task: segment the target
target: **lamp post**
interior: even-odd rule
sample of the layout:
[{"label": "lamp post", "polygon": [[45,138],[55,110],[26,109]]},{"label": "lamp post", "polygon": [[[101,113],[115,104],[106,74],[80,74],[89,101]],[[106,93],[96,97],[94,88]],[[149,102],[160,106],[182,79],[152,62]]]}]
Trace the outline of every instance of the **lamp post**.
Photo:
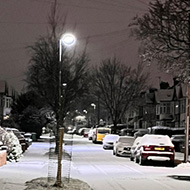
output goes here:
[{"label": "lamp post", "polygon": [[94,112],[94,123],[96,126],[96,104],[92,103],[91,104],[92,108],[93,106]]},{"label": "lamp post", "polygon": [[[63,44],[66,48],[73,46],[76,42],[76,38],[73,34],[69,33],[65,33],[67,34],[63,34],[60,39],[59,42],[59,99],[58,97],[59,105],[59,120],[61,117],[60,118],[61,114],[61,110],[62,106],[61,103],[62,105],[61,101],[62,103],[61,97],[62,99],[62,75],[61,71],[62,73],[61,69],[62,71],[61,67],[62,55],[62,48]],[[66,86],[66,83],[63,83],[63,86]],[[58,124],[61,124],[61,120],[60,123]]]},{"label": "lamp post", "polygon": [[[63,142],[64,130],[62,127],[62,92],[62,74],[61,70],[62,52],[62,45],[66,46],[64,47],[69,47],[74,45],[76,43],[76,39],[75,36],[69,33],[65,33],[67,34],[62,35],[59,41],[59,83],[58,102],[59,109],[58,116],[58,126],[57,133],[61,133],[57,136],[59,136],[58,145],[59,145],[58,154],[58,164],[57,175],[57,179],[55,185],[57,187],[62,187],[61,180],[61,170],[62,166],[61,162],[62,158],[62,146]],[[65,86],[68,84],[64,83],[63,82],[63,86]]]},{"label": "lamp post", "polygon": [[65,33],[67,34],[63,34],[60,39],[59,42],[59,100],[58,98],[59,104],[59,111],[61,111],[61,105],[62,89],[62,84],[61,77],[62,79],[61,69],[62,53],[62,45],[63,45],[68,48],[69,47],[73,46],[76,42],[76,38],[73,34],[69,33]]}]

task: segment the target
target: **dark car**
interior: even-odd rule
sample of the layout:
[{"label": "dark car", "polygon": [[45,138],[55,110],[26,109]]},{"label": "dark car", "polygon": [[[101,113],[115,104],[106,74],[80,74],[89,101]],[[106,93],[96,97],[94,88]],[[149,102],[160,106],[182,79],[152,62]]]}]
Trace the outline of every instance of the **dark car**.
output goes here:
[{"label": "dark car", "polygon": [[173,135],[171,138],[173,144],[174,144],[176,152],[177,151],[181,151],[182,148],[185,142],[185,135],[183,134],[179,134],[181,135]]}]

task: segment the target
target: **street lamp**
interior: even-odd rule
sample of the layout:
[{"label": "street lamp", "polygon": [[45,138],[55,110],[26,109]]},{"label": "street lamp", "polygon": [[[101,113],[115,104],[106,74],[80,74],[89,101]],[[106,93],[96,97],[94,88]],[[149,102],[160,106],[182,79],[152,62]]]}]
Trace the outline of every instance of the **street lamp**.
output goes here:
[{"label": "street lamp", "polygon": [[[63,34],[59,40],[59,100],[58,98],[59,104],[59,116],[61,116],[61,106],[62,90],[62,84],[61,77],[62,79],[61,69],[62,53],[62,48],[63,44],[66,48],[73,46],[76,42],[76,38],[73,34],[69,33],[64,33],[66,34]],[[68,84],[64,83],[63,84],[64,87]]]},{"label": "street lamp", "polygon": [[62,84],[62,82],[61,78],[62,78],[61,68],[62,54],[62,45],[66,46],[64,47],[69,47],[73,46],[76,42],[76,40],[75,36],[69,33],[65,33],[67,34],[62,35],[60,39],[59,40],[59,91],[58,104],[59,108],[58,117],[58,126],[59,132],[57,131],[59,138],[58,143],[59,147],[58,156],[58,165],[57,176],[57,180],[54,186],[61,187],[61,168],[62,152],[62,148],[63,140],[64,130],[62,127],[62,116],[63,118],[61,111],[62,113],[62,86],[63,84],[63,87],[66,87],[67,84],[65,83]]},{"label": "street lamp", "polygon": [[94,109],[95,110],[96,109],[96,105],[93,103],[91,103],[91,105]]},{"label": "street lamp", "polygon": [[91,104],[92,108],[93,106],[94,112],[94,124],[96,124],[96,104],[92,103]]}]

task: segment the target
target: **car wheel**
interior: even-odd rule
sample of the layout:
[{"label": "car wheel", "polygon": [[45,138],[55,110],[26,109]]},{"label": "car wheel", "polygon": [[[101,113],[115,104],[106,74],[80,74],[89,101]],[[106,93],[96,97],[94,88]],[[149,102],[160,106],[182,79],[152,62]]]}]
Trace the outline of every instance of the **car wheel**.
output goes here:
[{"label": "car wheel", "polygon": [[133,161],[134,161],[134,159],[131,155],[130,157],[130,160]]},{"label": "car wheel", "polygon": [[113,155],[115,155],[115,151],[113,149]]},{"label": "car wheel", "polygon": [[141,165],[145,165],[145,161],[140,154],[139,161],[140,166]]},{"label": "car wheel", "polygon": [[139,161],[136,155],[134,158],[135,163],[139,163]]},{"label": "car wheel", "polygon": [[96,137],[93,137],[92,142],[94,143],[98,142],[96,140]]},{"label": "car wheel", "polygon": [[119,156],[118,151],[117,153],[117,149],[116,148],[115,155],[118,156]]}]

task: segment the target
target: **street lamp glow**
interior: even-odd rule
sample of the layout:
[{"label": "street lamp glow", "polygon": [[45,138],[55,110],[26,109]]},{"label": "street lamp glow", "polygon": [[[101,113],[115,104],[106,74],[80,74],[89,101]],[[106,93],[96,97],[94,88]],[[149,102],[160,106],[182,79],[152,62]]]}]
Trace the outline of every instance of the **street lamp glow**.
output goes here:
[{"label": "street lamp glow", "polygon": [[65,33],[67,34],[63,34],[63,36],[61,38],[61,42],[66,46],[71,46],[75,44],[76,42],[76,38],[73,34],[69,33]]},{"label": "street lamp glow", "polygon": [[96,105],[93,103],[91,103],[91,106],[95,109],[96,109]]}]

